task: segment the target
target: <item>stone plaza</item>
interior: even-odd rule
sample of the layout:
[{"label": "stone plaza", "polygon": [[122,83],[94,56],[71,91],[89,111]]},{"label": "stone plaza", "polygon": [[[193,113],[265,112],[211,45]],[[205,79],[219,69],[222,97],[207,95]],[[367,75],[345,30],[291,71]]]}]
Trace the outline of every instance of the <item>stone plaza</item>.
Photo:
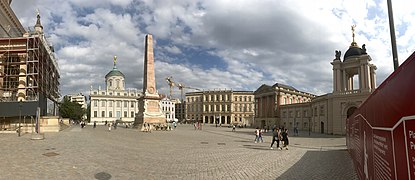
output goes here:
[{"label": "stone plaza", "polygon": [[0,179],[143,179],[358,179],[345,145],[345,137],[324,135],[300,131],[299,136],[290,135],[290,145],[288,150],[270,149],[271,132],[265,133],[264,138],[265,143],[254,143],[254,129],[248,128],[240,128],[232,133],[232,128],[209,126],[203,126],[202,130],[195,130],[193,125],[178,125],[176,129],[171,131],[155,131],[148,133],[122,127],[110,131],[104,126],[98,126],[94,129],[91,125],[84,128],[75,125],[57,133],[46,133],[44,140],[31,140],[31,134],[23,134],[20,138],[15,134],[0,134],[1,148]]}]

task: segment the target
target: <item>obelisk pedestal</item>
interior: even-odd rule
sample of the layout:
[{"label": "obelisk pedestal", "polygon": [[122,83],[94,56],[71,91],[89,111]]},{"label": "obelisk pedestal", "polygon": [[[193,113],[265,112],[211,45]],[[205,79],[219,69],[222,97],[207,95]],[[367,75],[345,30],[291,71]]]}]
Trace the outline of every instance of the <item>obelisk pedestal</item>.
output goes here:
[{"label": "obelisk pedestal", "polygon": [[144,66],[143,96],[139,100],[139,112],[134,123],[134,128],[139,128],[143,131],[148,130],[154,130],[158,127],[166,126],[166,118],[161,108],[161,99],[156,89],[155,73],[154,68],[154,56],[152,36],[150,33],[146,35],[145,43]]}]

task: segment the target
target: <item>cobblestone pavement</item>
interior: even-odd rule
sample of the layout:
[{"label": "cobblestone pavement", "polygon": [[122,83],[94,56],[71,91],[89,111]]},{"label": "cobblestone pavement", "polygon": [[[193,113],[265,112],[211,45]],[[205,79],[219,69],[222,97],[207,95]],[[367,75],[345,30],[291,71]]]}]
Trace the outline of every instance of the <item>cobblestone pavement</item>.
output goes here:
[{"label": "cobblestone pavement", "polygon": [[345,138],[341,137],[313,134],[309,137],[307,132],[300,132],[300,136],[290,137],[290,145],[289,150],[270,149],[271,133],[265,133],[264,143],[254,143],[254,130],[247,128],[238,129],[233,133],[231,128],[205,126],[202,130],[194,130],[193,126],[187,125],[179,125],[175,131],[154,131],[150,133],[146,133],[133,129],[118,128],[109,132],[106,127],[99,126],[94,130],[90,125],[83,129],[78,126],[74,126],[57,133],[45,133],[45,140],[31,140],[31,134],[25,134],[18,138],[16,134],[0,134],[0,179],[146,179],[331,179],[357,179],[350,157],[346,150]]}]

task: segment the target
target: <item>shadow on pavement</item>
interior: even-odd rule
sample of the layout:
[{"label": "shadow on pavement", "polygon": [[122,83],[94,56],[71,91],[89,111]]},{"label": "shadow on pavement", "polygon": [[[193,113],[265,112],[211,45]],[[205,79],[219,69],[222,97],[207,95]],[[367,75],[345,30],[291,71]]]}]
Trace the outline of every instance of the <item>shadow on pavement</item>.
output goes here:
[{"label": "shadow on pavement", "polygon": [[112,176],[109,174],[105,172],[101,172],[96,174],[95,175],[94,177],[99,180],[107,180],[111,179]]},{"label": "shadow on pavement", "polygon": [[270,150],[269,146],[265,146],[251,145],[243,145],[244,148],[252,149],[259,150],[263,150],[270,151]]},{"label": "shadow on pavement", "polygon": [[351,180],[358,179],[350,156],[346,150],[333,150],[331,151],[307,151],[301,159],[285,172],[280,176],[276,179],[320,179],[325,179],[330,180],[334,179],[339,180],[343,179],[346,180]]}]

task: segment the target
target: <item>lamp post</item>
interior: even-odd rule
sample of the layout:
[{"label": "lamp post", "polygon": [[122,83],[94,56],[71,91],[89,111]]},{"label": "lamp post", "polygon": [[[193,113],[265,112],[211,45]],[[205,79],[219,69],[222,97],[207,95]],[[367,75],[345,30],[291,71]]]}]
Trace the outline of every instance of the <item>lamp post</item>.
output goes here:
[{"label": "lamp post", "polygon": [[309,123],[309,137],[311,134],[311,117],[308,118],[309,122],[308,125]]},{"label": "lamp post", "polygon": [[18,134],[19,138],[21,135],[21,114],[22,104],[22,100],[20,100],[19,103],[19,121]]}]

